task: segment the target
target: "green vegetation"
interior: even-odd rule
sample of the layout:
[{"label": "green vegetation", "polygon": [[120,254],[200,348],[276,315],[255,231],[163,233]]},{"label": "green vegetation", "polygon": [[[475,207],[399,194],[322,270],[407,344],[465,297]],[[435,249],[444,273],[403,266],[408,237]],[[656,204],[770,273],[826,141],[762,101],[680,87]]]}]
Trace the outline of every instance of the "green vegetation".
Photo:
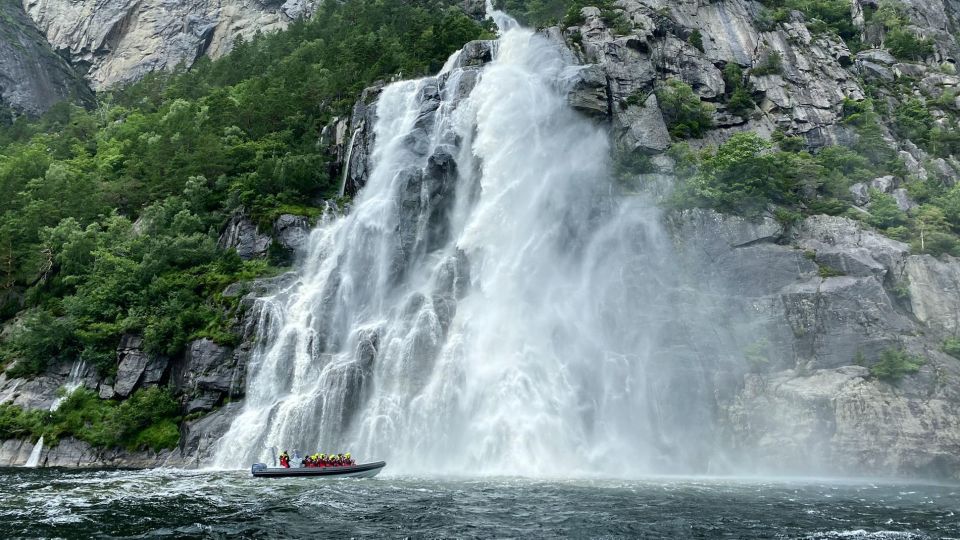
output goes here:
[{"label": "green vegetation", "polygon": [[751,70],[751,74],[755,76],[777,75],[782,74],[783,68],[781,54],[777,51],[768,51],[763,57],[761,61]]},{"label": "green vegetation", "polygon": [[517,18],[523,24],[534,27],[544,27],[558,24],[566,27],[579,25],[584,22],[580,12],[585,7],[597,7],[600,11],[600,16],[604,23],[617,34],[628,34],[633,27],[630,23],[616,7],[614,0],[496,0],[495,6]]},{"label": "green vegetation", "polygon": [[911,23],[904,11],[904,7],[899,1],[889,0],[883,0],[876,11],[865,10],[864,14],[867,23],[880,28],[885,35],[884,45],[888,48],[893,55],[899,59],[909,61],[920,61],[933,54],[933,44],[931,40],[919,37],[909,29]]},{"label": "green vegetation", "polygon": [[655,92],[665,121],[672,137],[678,139],[697,138],[702,137],[713,124],[712,116],[713,110],[712,106],[702,102],[689,85],[681,81],[675,80],[669,80]]},{"label": "green vegetation", "polygon": [[832,33],[849,42],[858,39],[860,31],[854,26],[850,10],[850,3],[845,0],[760,0],[761,4],[768,10],[767,17],[774,23],[787,22],[791,11],[798,11],[802,13],[811,32],[816,33]]},{"label": "green vegetation", "polygon": [[768,367],[770,363],[770,343],[766,338],[762,338],[746,346],[744,350],[744,358],[746,359],[751,371],[757,372],[762,371]]},{"label": "green vegetation", "polygon": [[955,358],[960,359],[960,338],[953,337],[945,340],[942,347],[943,352],[947,353]]},{"label": "green vegetation", "polygon": [[699,29],[695,29],[691,33],[687,39],[688,43],[689,43],[697,49],[702,52],[704,52],[703,36]]},{"label": "green vegetation", "polygon": [[725,86],[727,111],[741,117],[746,116],[755,109],[755,105],[751,93],[748,82],[741,67],[738,64],[730,62],[724,67],[723,74]]},{"label": "green vegetation", "polygon": [[845,275],[845,273],[840,270],[834,268],[824,264],[818,264],[818,275],[822,278],[836,277]]},{"label": "green vegetation", "polygon": [[26,411],[12,404],[0,404],[0,438],[27,438],[35,440],[42,436],[48,444],[55,444],[60,438],[71,436],[100,448],[152,449],[156,451],[175,447],[179,441],[178,414],[179,407],[169,390],[154,387],[137,391],[127,400],[120,402],[99,399],[95,393],[86,389],[78,389],[65,399],[58,409],[52,412],[37,410]]},{"label": "green vegetation", "polygon": [[309,214],[312,202],[337,195],[337,179],[330,176],[327,149],[316,146],[320,131],[336,116],[346,114],[362,88],[399,72],[409,77],[439,70],[448,55],[469,40],[489,36],[488,30],[450,2],[434,0],[325,1],[312,19],[294,22],[287,31],[237,43],[232,53],[217,61],[202,60],[186,72],[153,74],[136,84],[101,98],[93,112],[63,103],[38,120],[21,119],[0,131],[0,239],[0,298],[13,299],[0,308],[1,322],[23,308],[27,310],[17,330],[0,345],[0,366],[17,359],[17,375],[40,373],[51,360],[83,358],[108,374],[115,366],[117,338],[125,332],[141,333],[150,353],[177,354],[188,340],[201,336],[229,342],[228,322],[233,304],[219,296],[226,284],[274,271],[267,262],[242,262],[235,253],[218,250],[215,239],[229,217],[240,210],[265,226],[283,210]]},{"label": "green vegetation", "polygon": [[917,373],[925,361],[921,358],[912,356],[900,349],[887,349],[881,353],[881,359],[870,367],[870,371],[871,375],[881,380],[893,383],[899,382],[906,375]]}]

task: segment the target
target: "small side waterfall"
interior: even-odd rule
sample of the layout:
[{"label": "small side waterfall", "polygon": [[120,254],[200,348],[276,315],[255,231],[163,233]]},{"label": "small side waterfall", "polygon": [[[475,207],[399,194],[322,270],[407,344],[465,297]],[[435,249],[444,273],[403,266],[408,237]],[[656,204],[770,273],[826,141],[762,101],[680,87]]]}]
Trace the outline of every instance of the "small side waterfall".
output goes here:
[{"label": "small side waterfall", "polygon": [[34,468],[38,466],[39,462],[42,452],[44,444],[44,438],[42,435],[38,440],[31,452],[24,466],[28,468]]},{"label": "small side waterfall", "polygon": [[[644,199],[612,196],[607,132],[570,108],[566,97],[579,68],[566,48],[496,12],[502,35],[498,42],[473,44],[453,57],[440,75],[386,86],[377,103],[370,174],[349,215],[320,225],[313,232],[297,285],[259,303],[261,318],[244,407],[218,445],[214,466],[231,469],[271,460],[266,448],[350,451],[359,459],[387,459],[393,471],[420,473],[555,475],[586,474],[620,475],[707,471],[715,447],[710,429],[715,398],[710,379],[714,355],[700,356],[686,337],[710,334],[698,328],[705,315],[677,282],[677,264],[657,206]],[[466,51],[487,46],[494,60],[480,67]]]},{"label": "small side waterfall", "polygon": [[76,360],[72,367],[66,383],[64,386],[62,395],[57,397],[51,405],[50,411],[56,411],[67,397],[68,397],[82,385],[82,378],[86,371],[86,364],[81,360]]}]

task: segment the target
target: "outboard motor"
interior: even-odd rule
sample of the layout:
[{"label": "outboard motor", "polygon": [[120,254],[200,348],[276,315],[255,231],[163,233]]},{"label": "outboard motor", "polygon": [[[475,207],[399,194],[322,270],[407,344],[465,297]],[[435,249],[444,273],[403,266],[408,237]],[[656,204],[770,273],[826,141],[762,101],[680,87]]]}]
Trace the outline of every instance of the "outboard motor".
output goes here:
[{"label": "outboard motor", "polygon": [[251,470],[251,474],[255,474],[255,473],[260,471],[264,471],[268,468],[266,464],[260,463],[256,463],[252,465]]}]

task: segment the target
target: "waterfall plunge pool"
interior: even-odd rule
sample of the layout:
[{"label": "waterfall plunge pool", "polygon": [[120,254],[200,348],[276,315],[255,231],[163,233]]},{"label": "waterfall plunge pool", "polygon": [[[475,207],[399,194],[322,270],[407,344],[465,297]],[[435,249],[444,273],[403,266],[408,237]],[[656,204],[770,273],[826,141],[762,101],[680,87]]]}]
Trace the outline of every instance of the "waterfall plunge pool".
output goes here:
[{"label": "waterfall plunge pool", "polygon": [[834,538],[905,539],[960,537],[960,486],[853,480],[777,480],[710,478],[653,478],[642,480],[545,480],[506,478],[456,478],[436,479],[384,476],[368,480],[279,479],[264,483],[243,472],[155,470],[135,471],[86,471],[47,469],[0,469],[0,529],[6,537],[190,538],[203,537],[288,538],[520,537],[535,538]]}]

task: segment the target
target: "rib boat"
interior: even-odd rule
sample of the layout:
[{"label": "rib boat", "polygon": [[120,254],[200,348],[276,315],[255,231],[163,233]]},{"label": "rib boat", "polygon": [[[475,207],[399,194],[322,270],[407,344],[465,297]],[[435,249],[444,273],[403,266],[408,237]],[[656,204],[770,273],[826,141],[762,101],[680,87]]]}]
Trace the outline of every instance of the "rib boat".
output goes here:
[{"label": "rib boat", "polygon": [[272,468],[262,463],[256,463],[252,465],[251,472],[254,477],[276,478],[287,477],[320,477],[343,478],[370,478],[376,476],[387,464],[383,461],[368,463],[347,466],[310,467],[288,468]]}]

